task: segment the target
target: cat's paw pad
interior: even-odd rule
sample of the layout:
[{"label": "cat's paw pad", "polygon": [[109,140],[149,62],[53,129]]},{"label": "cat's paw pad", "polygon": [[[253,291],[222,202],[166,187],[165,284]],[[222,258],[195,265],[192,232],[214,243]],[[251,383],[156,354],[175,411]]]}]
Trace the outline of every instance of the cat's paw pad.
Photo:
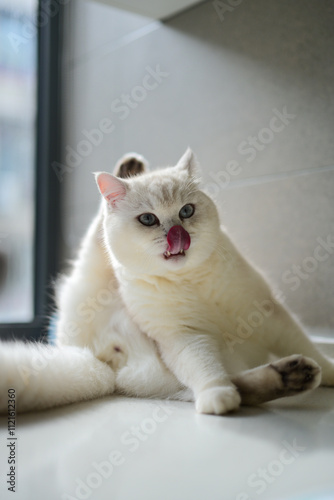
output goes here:
[{"label": "cat's paw pad", "polygon": [[288,394],[301,392],[313,389],[319,386],[321,381],[321,368],[314,360],[300,355],[293,355],[277,361],[270,365],[277,372],[280,377],[281,389]]},{"label": "cat's paw pad", "polygon": [[237,390],[233,387],[215,387],[204,390],[200,393],[196,400],[196,410],[200,413],[221,415],[237,409],[240,405],[241,399],[239,394]]}]

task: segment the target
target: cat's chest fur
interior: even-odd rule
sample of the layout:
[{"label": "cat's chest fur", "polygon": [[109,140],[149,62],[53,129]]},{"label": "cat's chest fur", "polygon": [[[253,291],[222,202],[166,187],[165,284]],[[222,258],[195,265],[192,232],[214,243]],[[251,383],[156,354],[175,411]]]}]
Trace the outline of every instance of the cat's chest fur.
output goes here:
[{"label": "cat's chest fur", "polygon": [[152,276],[148,277],[139,277],[131,276],[127,272],[119,273],[120,293],[131,315],[140,328],[153,338],[160,336],[162,331],[167,335],[172,330],[185,329],[189,330],[219,332],[226,323],[236,304],[231,299],[231,288],[235,282],[234,274],[236,270],[230,262],[215,253],[199,267],[194,270],[169,277]]}]

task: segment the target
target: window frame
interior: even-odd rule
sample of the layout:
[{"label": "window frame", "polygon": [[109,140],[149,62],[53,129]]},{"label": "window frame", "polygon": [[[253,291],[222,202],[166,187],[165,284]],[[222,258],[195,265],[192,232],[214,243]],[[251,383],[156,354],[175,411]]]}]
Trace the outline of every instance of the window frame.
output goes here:
[{"label": "window frame", "polygon": [[59,8],[57,13],[45,16],[45,12],[53,12],[47,5],[55,4],[54,0],[38,0],[37,28],[37,77],[35,155],[35,217],[34,240],[34,319],[28,323],[0,323],[0,336],[2,340],[33,340],[46,341],[48,322],[54,308],[52,281],[59,271],[60,239],[60,198],[61,186],[51,165],[53,161],[59,161],[61,154],[61,70],[63,11],[63,4],[57,2]]}]

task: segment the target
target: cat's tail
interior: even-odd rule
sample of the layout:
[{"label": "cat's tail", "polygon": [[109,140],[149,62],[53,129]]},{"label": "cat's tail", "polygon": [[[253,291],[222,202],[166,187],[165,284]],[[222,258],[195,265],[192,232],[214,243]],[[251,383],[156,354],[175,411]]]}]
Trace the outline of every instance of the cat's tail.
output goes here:
[{"label": "cat's tail", "polygon": [[3,342],[0,346],[0,413],[7,413],[8,409],[14,407],[9,402],[15,398],[15,407],[18,412],[44,409],[56,406],[95,398],[110,394],[114,391],[115,383],[115,375],[112,369],[105,363],[98,360],[89,349],[70,346],[59,347],[35,343]]}]

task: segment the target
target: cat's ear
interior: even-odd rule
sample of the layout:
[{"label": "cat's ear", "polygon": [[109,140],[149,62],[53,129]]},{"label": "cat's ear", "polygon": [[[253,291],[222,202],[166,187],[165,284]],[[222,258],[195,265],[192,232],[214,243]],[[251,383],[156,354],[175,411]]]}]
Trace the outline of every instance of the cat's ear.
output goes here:
[{"label": "cat's ear", "polygon": [[185,170],[188,172],[189,176],[193,178],[197,178],[200,177],[200,168],[194,154],[192,150],[188,147],[186,151],[180,159],[177,164],[175,168],[177,168],[181,170]]},{"label": "cat's ear", "polygon": [[117,163],[114,170],[114,175],[121,178],[125,178],[135,176],[144,173],[148,170],[148,163],[143,156],[136,153],[128,153],[121,158]]},{"label": "cat's ear", "polygon": [[127,192],[127,188],[125,182],[116,177],[115,176],[105,172],[96,172],[95,175],[95,179],[101,194],[107,202],[111,205],[116,205],[114,204],[124,198]]}]

